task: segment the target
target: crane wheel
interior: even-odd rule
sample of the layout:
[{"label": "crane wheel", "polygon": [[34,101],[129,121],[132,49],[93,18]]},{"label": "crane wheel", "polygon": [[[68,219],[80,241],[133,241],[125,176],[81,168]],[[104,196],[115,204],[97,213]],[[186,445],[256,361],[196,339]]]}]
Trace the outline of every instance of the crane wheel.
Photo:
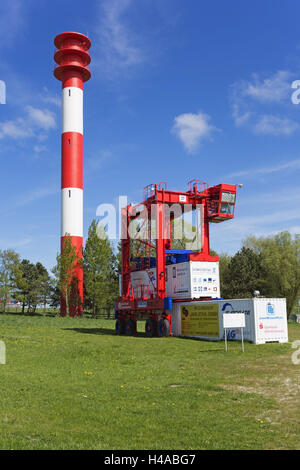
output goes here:
[{"label": "crane wheel", "polygon": [[128,319],[125,324],[125,334],[128,336],[133,336],[136,332],[136,326],[135,322],[131,319]]},{"label": "crane wheel", "polygon": [[157,330],[159,338],[160,337],[168,337],[170,334],[170,324],[168,320],[164,318],[161,318],[158,323]]},{"label": "crane wheel", "polygon": [[145,332],[148,337],[152,337],[155,336],[156,332],[156,323],[154,319],[151,318],[147,320],[145,326]]},{"label": "crane wheel", "polygon": [[123,318],[118,318],[116,321],[115,328],[116,334],[121,335],[125,333],[125,322]]}]

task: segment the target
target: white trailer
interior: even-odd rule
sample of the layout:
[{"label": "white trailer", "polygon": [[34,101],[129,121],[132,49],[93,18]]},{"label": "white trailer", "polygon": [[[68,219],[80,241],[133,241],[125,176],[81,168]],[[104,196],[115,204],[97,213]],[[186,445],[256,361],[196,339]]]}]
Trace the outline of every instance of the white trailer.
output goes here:
[{"label": "white trailer", "polygon": [[[189,261],[176,264],[166,265],[166,296],[175,299],[183,299],[218,298],[220,297],[219,264],[218,262]],[[131,273],[131,279],[133,291],[135,297],[140,297],[142,288],[144,293],[147,292],[154,294],[156,287],[156,268],[151,268],[143,271],[135,271]]]},{"label": "white trailer", "polygon": [[[277,342],[281,343],[288,342],[287,314],[286,309],[286,299],[276,298],[252,298],[250,299],[237,299],[204,301],[176,302],[173,304],[172,317],[172,332],[174,336],[181,336],[198,338],[204,340],[219,341],[224,339],[223,318],[223,314],[228,313],[245,313],[245,318],[244,339],[255,344],[262,344],[270,342]],[[227,339],[234,340],[242,340],[241,329],[229,329],[227,332]]]}]

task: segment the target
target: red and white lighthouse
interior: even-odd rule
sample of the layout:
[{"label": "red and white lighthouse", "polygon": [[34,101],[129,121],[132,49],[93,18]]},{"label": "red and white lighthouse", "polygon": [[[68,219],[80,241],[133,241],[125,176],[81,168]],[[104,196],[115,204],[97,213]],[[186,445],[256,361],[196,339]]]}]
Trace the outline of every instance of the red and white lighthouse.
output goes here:
[{"label": "red and white lighthouse", "polygon": [[[54,56],[57,65],[54,71],[54,76],[62,82],[62,127],[61,150],[61,248],[66,234],[70,235],[72,244],[77,250],[78,255],[82,259],[83,233],[83,83],[92,76],[88,66],[91,60],[88,51],[91,45],[90,39],[85,35],[74,32],[65,32],[56,36],[54,43],[57,49]],[[83,297],[83,275],[82,266],[79,262],[74,269],[77,287],[77,294],[81,304]],[[80,305],[71,311],[72,316],[81,313]],[[61,307],[61,314],[66,315],[65,303],[62,298]]]}]

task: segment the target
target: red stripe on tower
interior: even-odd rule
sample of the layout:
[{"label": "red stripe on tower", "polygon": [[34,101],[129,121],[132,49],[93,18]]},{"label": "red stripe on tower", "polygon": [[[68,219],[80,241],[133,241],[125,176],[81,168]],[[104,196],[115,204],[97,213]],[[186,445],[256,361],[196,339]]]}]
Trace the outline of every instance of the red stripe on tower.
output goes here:
[{"label": "red stripe on tower", "polygon": [[[64,32],[55,37],[54,43],[57,49],[54,56],[57,65],[54,71],[54,76],[62,82],[62,128],[61,151],[61,188],[62,192],[61,203],[61,250],[63,246],[64,238],[67,234],[71,236],[72,244],[76,249],[81,260],[82,258],[83,232],[83,83],[89,79],[91,75],[88,65],[91,59],[88,51],[91,45],[89,38],[80,33],[72,32]],[[76,288],[73,292],[77,299],[70,311],[71,316],[81,314],[83,297],[83,281],[82,264],[80,263],[74,267],[74,279]],[[61,316],[66,314],[65,300],[61,298]]]}]

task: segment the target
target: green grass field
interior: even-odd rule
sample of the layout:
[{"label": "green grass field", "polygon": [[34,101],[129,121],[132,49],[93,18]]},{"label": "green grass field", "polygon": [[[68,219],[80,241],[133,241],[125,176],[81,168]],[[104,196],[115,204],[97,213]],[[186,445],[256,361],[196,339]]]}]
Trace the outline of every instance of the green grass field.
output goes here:
[{"label": "green grass field", "polygon": [[[256,346],[246,342],[244,355],[240,343],[230,342],[228,354],[224,353],[224,342],[214,343],[178,338],[145,338],[142,322],[137,337],[115,336],[114,321],[47,317],[25,317],[15,314],[0,315],[0,340],[5,341],[7,363],[0,366],[0,449],[169,449],[181,450],[202,449],[300,449],[299,365],[293,365],[291,344],[271,344]],[[289,341],[300,339],[300,325],[289,323]]]}]

